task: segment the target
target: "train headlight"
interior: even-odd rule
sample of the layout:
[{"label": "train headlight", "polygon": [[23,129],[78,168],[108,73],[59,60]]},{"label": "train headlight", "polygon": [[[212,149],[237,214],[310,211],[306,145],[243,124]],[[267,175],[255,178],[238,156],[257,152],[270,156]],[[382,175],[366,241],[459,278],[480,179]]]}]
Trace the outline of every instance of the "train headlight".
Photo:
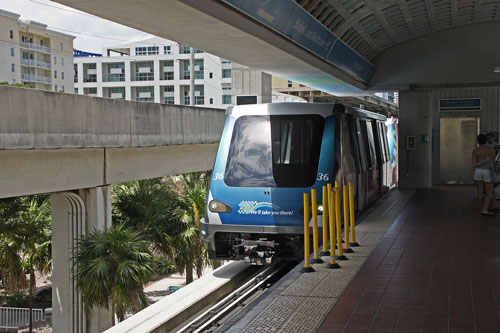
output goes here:
[{"label": "train headlight", "polygon": [[318,215],[322,215],[323,213],[323,211],[324,209],[322,204],[318,204],[317,209]]},{"label": "train headlight", "polygon": [[215,200],[213,200],[209,202],[209,210],[210,212],[223,213],[230,213],[232,212],[232,208],[228,205],[222,202]]}]

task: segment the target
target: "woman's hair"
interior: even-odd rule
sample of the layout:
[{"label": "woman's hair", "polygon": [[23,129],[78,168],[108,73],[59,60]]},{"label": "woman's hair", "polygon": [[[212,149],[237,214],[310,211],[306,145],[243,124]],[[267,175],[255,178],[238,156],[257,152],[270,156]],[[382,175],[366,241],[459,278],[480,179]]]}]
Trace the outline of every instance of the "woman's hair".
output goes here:
[{"label": "woman's hair", "polygon": [[483,145],[487,143],[487,136],[483,134],[479,134],[477,137],[477,141],[479,145]]}]

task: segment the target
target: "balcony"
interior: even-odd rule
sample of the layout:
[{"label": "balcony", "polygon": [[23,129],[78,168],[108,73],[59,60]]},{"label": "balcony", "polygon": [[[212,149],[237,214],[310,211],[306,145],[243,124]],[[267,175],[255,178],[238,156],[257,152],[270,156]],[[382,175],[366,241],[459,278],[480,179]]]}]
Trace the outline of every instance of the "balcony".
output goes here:
[{"label": "balcony", "polygon": [[138,72],[140,73],[135,73],[134,80],[137,81],[153,81],[154,79],[154,73],[150,72],[142,73]]},{"label": "balcony", "polygon": [[23,65],[35,67],[38,67],[46,69],[51,69],[51,64],[43,61],[38,60],[26,59],[21,59],[21,64]]},{"label": "balcony", "polygon": [[125,81],[125,74],[122,73],[118,74],[108,73],[107,79],[106,77],[104,80],[104,82],[121,82]]},{"label": "balcony", "polygon": [[88,82],[97,82],[97,76],[95,75],[89,75],[83,78],[83,82],[87,83]]},{"label": "balcony", "polygon": [[31,74],[26,74],[22,73],[21,76],[21,80],[25,81],[38,82],[50,84],[51,82],[51,78],[46,76],[37,75]]},{"label": "balcony", "polygon": [[50,48],[49,48],[45,46],[32,43],[24,42],[20,42],[20,47],[26,49],[34,50],[49,54],[51,53]]}]

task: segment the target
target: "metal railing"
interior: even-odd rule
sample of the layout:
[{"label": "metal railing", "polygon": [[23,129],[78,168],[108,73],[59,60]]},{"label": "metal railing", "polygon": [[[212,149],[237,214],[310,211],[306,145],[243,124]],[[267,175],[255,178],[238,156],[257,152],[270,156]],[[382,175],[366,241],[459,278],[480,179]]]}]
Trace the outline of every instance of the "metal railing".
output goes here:
[{"label": "metal railing", "polygon": [[29,66],[35,66],[47,69],[51,69],[51,64],[43,61],[28,59],[21,59],[21,64]]},{"label": "metal railing", "polygon": [[45,46],[32,43],[24,42],[20,42],[20,47],[22,48],[35,50],[40,51],[46,53],[51,53],[50,48],[49,48]]},{"label": "metal railing", "polygon": [[[0,328],[17,328],[29,324],[29,308],[0,307]],[[43,309],[32,309],[32,316],[33,322],[45,320],[44,312]]]}]

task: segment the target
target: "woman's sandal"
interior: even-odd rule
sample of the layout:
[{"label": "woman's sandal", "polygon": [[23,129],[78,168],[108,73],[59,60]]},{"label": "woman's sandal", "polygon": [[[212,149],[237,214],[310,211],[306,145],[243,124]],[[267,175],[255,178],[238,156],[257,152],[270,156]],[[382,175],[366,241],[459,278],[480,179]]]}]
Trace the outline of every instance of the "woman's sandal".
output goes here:
[{"label": "woman's sandal", "polygon": [[491,212],[481,212],[481,215],[485,216],[489,216],[491,217],[495,216],[495,214]]}]

